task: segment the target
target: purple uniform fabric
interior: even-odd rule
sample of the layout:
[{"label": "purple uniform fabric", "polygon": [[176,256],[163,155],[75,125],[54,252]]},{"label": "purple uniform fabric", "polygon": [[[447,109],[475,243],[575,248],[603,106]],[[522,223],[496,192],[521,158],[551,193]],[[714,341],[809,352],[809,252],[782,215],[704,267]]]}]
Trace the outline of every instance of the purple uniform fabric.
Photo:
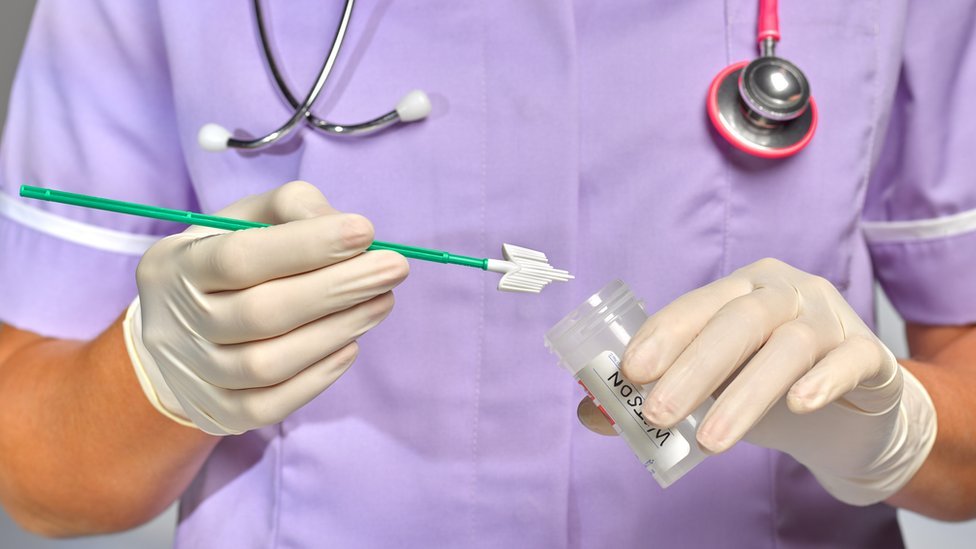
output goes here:
[{"label": "purple uniform fabric", "polygon": [[[937,219],[976,211],[976,158],[970,150],[976,136],[974,2],[942,2],[938,10],[896,0],[781,2],[782,54],[805,70],[820,108],[821,126],[807,151],[777,163],[745,157],[720,140],[708,123],[703,100],[711,78],[727,64],[755,56],[755,0],[677,2],[359,1],[334,78],[315,111],[343,123],[379,114],[412,87],[428,90],[434,106],[430,119],[365,139],[337,140],[310,131],[261,153],[206,153],[196,146],[196,131],[207,121],[258,134],[276,128],[290,113],[268,76],[248,2],[164,2],[40,2],[15,85],[0,164],[0,319],[54,337],[90,338],[114,320],[135,295],[133,275],[139,255],[88,246],[15,212],[17,186],[24,183],[208,212],[295,178],[314,182],[339,209],[363,213],[374,221],[378,238],[481,256],[497,256],[503,241],[540,249],[578,278],[535,297],[495,292],[496,275],[414,261],[391,318],[361,339],[360,360],[333,388],[280,425],[223,440],[181,501],[178,547],[895,547],[902,544],[893,509],[883,505],[859,509],[836,502],[790,457],[745,444],[709,459],[667,491],[661,491],[620,440],[590,435],[573,417],[582,392],[541,345],[544,332],[580,301],[614,277],[627,281],[652,309],[756,259],[772,256],[832,280],[866,319],[872,319],[872,282],[877,275],[907,319],[935,324],[976,321],[976,230],[959,230],[952,236],[871,244],[860,223]],[[278,59],[298,96],[311,84],[333,34],[342,2],[273,2],[269,7]],[[178,230],[161,222],[34,202],[28,207],[97,227],[150,237]]]}]

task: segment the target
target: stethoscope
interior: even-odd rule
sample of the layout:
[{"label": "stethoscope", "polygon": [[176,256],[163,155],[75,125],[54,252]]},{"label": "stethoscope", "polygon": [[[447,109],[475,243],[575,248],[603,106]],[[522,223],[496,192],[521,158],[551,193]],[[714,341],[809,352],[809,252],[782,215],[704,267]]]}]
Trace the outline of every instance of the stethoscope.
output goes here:
[{"label": "stethoscope", "polygon": [[736,148],[750,154],[765,158],[781,158],[795,154],[809,143],[816,129],[818,118],[817,106],[810,92],[810,86],[802,71],[793,63],[775,56],[775,46],[780,38],[777,0],[759,0],[758,40],[761,50],[760,57],[750,62],[742,61],[725,68],[712,81],[707,97],[707,112],[717,132]]},{"label": "stethoscope", "polygon": [[406,94],[390,112],[368,121],[357,124],[336,124],[320,119],[311,112],[311,107],[319,97],[328,79],[343,43],[355,0],[346,0],[343,11],[330,51],[321,68],[312,88],[301,103],[297,101],[282,77],[271,49],[260,0],[254,0],[255,17],[262,49],[278,89],[294,110],[292,116],[279,128],[261,137],[250,139],[233,138],[231,132],[221,125],[209,123],[200,128],[198,135],[198,143],[205,150],[219,152],[229,148],[246,149],[261,149],[279,142],[296,129],[303,121],[313,128],[331,136],[362,136],[371,134],[398,123],[412,122],[426,118],[431,110],[430,100],[422,90],[415,90]]},{"label": "stethoscope", "polygon": [[[747,153],[764,158],[782,158],[796,153],[810,143],[817,125],[817,108],[807,80],[802,71],[789,61],[775,56],[775,46],[780,38],[777,0],[759,0],[758,41],[761,47],[761,56],[751,62],[742,61],[725,68],[713,80],[707,94],[707,110],[714,127],[730,144]],[[342,45],[355,0],[347,0],[329,53],[312,88],[302,103],[298,102],[282,78],[270,46],[260,0],[253,1],[262,49],[278,89],[295,110],[289,120],[278,129],[261,137],[248,140],[234,138],[226,128],[213,123],[206,124],[199,130],[198,141],[203,150],[222,151],[228,148],[257,149],[269,146],[283,139],[304,121],[313,128],[332,136],[359,136],[371,134],[400,122],[410,122],[423,119],[430,113],[430,102],[424,91],[414,90],[404,96],[392,111],[368,121],[352,125],[338,125],[318,118],[310,110],[325,85]]]}]

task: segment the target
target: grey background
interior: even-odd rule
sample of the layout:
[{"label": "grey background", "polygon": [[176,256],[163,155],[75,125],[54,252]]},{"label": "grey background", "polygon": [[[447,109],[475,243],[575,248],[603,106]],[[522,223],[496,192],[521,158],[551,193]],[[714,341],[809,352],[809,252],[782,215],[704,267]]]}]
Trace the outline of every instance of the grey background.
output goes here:
[{"label": "grey background", "polygon": [[[166,513],[144,526],[122,534],[67,540],[48,540],[34,536],[23,531],[4,513],[0,511],[0,547],[12,547],[28,549],[118,549],[136,547],[147,549],[169,547],[172,543],[175,509],[171,507]],[[33,0],[0,1],[0,123],[4,120],[8,99],[9,88],[15,71],[33,7]],[[944,549],[976,547],[976,521],[959,524],[950,524],[934,521],[909,512],[900,512],[903,529],[909,548],[938,547]],[[898,356],[907,356],[902,323],[880,292],[879,331],[882,338]]]}]

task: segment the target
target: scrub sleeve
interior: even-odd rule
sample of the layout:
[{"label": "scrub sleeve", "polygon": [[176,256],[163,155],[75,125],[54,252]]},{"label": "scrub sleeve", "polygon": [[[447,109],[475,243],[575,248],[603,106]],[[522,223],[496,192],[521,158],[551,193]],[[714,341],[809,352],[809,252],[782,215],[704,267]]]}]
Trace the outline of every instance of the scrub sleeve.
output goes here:
[{"label": "scrub sleeve", "polygon": [[59,2],[39,1],[12,91],[0,154],[0,321],[51,337],[90,339],[110,325],[136,295],[134,272],[142,252],[161,236],[182,230],[180,225],[19,198],[19,185],[28,184],[184,209],[196,207],[176,133],[171,87],[157,9],[155,2]]},{"label": "scrub sleeve", "polygon": [[918,1],[911,4],[906,22],[902,64],[886,138],[867,194],[862,226],[877,277],[896,309],[909,322],[935,325],[976,323],[976,144],[976,102],[972,101],[976,86],[976,9],[933,8],[930,3]]}]

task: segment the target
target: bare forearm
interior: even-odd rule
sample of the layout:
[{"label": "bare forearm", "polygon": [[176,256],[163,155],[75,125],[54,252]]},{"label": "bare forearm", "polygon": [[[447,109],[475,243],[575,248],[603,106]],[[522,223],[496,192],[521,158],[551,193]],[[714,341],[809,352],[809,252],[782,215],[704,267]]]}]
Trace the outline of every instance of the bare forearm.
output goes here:
[{"label": "bare forearm", "polygon": [[147,402],[131,368],[122,338],[120,321],[92,342],[46,339],[8,327],[0,328],[0,402],[4,402],[0,421],[0,498],[8,512],[24,526],[44,534],[59,536],[115,531],[132,527],[158,514],[183,491],[218,439],[179,425],[163,417]]},{"label": "bare forearm", "polygon": [[910,360],[902,362],[925,386],[935,405],[938,416],[938,435],[929,457],[913,479],[897,494],[887,501],[892,504],[943,520],[966,520],[976,517],[976,438],[971,430],[976,414],[976,328],[934,329],[922,334],[917,327],[909,335],[914,356],[925,357],[924,361]]}]

